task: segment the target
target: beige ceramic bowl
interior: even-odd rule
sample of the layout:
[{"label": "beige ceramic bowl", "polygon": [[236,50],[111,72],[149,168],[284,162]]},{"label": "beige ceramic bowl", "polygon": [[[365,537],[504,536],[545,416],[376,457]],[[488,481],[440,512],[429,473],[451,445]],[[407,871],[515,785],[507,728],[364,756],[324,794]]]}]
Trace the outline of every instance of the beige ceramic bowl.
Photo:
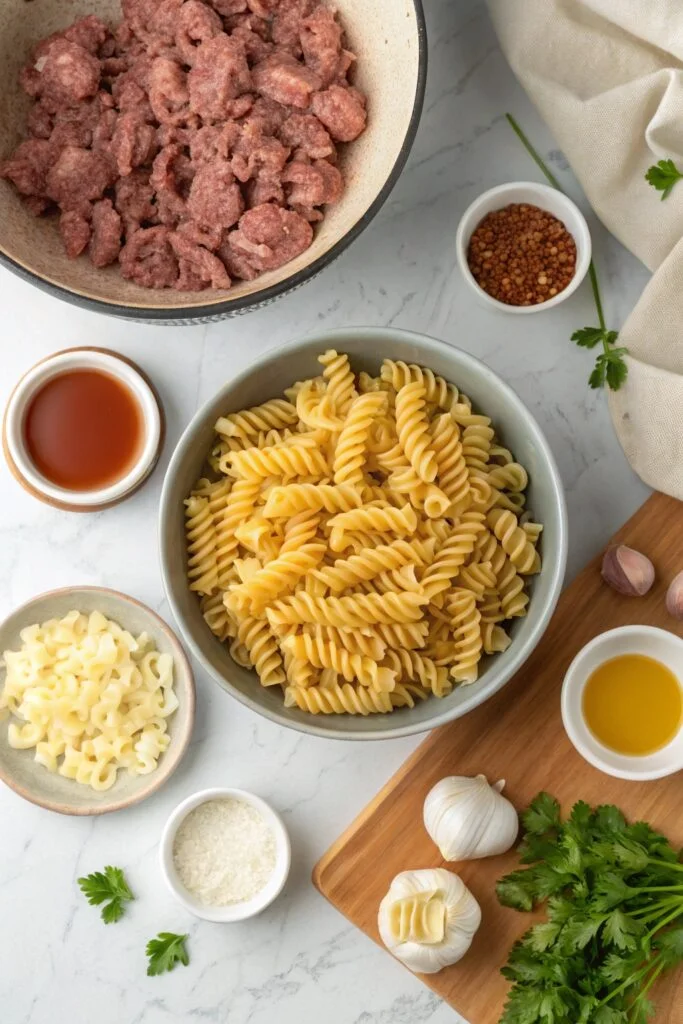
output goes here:
[{"label": "beige ceramic bowl", "polygon": [[[123,279],[117,266],[97,271],[85,256],[71,262],[65,254],[54,221],[34,218],[23,205],[11,184],[0,180],[0,263],[52,294],[86,308],[126,318],[151,322],[187,323],[219,319],[264,304],[309,280],[337,257],[369,223],[384,203],[405,164],[418,126],[426,78],[427,46],[421,0],[399,0],[370,4],[365,0],[335,0],[352,48],[358,58],[356,84],[369,96],[369,122],[366,132],[340,156],[348,190],[340,203],[331,207],[310,248],[290,263],[251,282],[242,282],[227,292],[202,292],[150,291]],[[2,0],[0,7],[0,160],[8,156],[21,139],[30,103],[17,84],[18,73],[36,42],[81,16],[93,13],[113,23],[121,18],[119,0]]]},{"label": "beige ceramic bowl", "polygon": [[[180,705],[168,721],[170,745],[159,761],[158,767],[149,775],[133,776],[122,770],[115,784],[106,792],[96,792],[88,786],[52,773],[34,760],[32,750],[14,750],[7,741],[7,721],[0,722],[0,779],[24,798],[47,809],[70,815],[97,815],[123,809],[144,800],[162,786],[179,764],[189,743],[194,720],[195,690],[191,666],[176,636],[156,613],[131,597],[110,589],[95,587],[74,587],[45,593],[34,598],[11,614],[0,626],[0,652],[20,648],[20,631],[30,625],[61,617],[74,609],[85,613],[99,611],[136,635],[146,631],[160,652],[170,654],[174,660],[175,692]],[[0,667],[0,688],[4,682],[4,669]]]}]

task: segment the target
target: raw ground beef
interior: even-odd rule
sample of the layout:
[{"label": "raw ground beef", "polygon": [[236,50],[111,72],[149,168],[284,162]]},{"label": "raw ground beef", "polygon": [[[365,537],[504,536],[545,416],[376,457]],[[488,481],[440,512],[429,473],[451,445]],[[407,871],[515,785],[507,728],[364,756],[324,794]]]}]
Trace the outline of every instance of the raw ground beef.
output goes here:
[{"label": "raw ground beef", "polygon": [[313,243],[313,225],[324,218],[324,207],[341,199],[345,184],[337,165],[337,144],[351,142],[365,130],[366,99],[347,79],[355,57],[345,46],[343,29],[334,10],[312,0],[122,0],[123,21],[112,30],[93,14],[40,42],[20,76],[21,86],[34,102],[28,118],[26,139],[0,166],[0,176],[12,182],[33,214],[59,213],[58,227],[68,256],[74,259],[86,253],[98,269],[118,262],[123,276],[144,287],[186,290],[227,289],[236,278],[250,281],[291,261]]}]

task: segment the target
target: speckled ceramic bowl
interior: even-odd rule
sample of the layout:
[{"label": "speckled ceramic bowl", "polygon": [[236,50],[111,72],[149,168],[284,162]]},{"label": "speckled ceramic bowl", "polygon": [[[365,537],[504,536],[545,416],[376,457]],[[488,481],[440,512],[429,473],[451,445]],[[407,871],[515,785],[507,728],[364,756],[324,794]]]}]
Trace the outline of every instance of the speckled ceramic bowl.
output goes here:
[{"label": "speckled ceramic bowl", "polygon": [[[0,779],[26,799],[47,809],[70,815],[97,815],[123,809],[144,800],[161,787],[177,767],[189,743],[194,721],[195,693],[192,669],[182,647],[172,631],[155,612],[131,597],[110,589],[97,587],[73,587],[41,594],[14,611],[0,626],[0,652],[19,649],[21,630],[33,624],[61,617],[73,610],[89,613],[97,610],[137,636],[146,631],[160,652],[170,654],[174,661],[174,689],[180,705],[168,721],[170,747],[160,758],[156,769],[148,775],[131,776],[125,771],[119,772],[117,780],[109,790],[97,792],[90,787],[49,771],[35,760],[31,749],[19,750],[10,747],[7,738],[8,721],[0,722]],[[0,668],[0,689],[4,681],[4,668]]]},{"label": "speckled ceramic bowl", "polygon": [[[92,310],[138,321],[178,324],[216,320],[266,304],[311,279],[337,257],[372,220],[388,196],[408,157],[417,129],[423,101],[427,59],[427,45],[421,0],[392,0],[386,3],[368,4],[366,0],[335,0],[351,45],[358,58],[356,84],[369,96],[369,121],[367,131],[340,157],[348,188],[341,202],[330,208],[310,248],[294,261],[251,282],[240,283],[227,292],[180,293],[172,290],[150,291],[123,279],[117,266],[97,271],[86,257],[68,260],[53,220],[36,219],[29,213],[8,181],[0,181],[0,262],[24,278],[56,296]],[[0,159],[7,157],[22,138],[29,102],[17,83],[17,76],[30,51],[41,38],[90,12],[110,21],[120,20],[119,0],[2,0],[0,7]]]},{"label": "speckled ceramic bowl", "polygon": [[[318,334],[266,354],[236,378],[229,380],[195,416],[183,435],[170,462],[162,491],[160,528],[161,560],[165,587],[176,621],[197,659],[220,686],[243,703],[281,725],[319,736],[346,739],[394,738],[431,729],[466,714],[497,692],[525,662],[543,635],[560,593],[567,554],[566,508],[561,480],[552,453],[535,420],[514,392],[483,363],[456,348],[416,333],[379,328],[351,328]],[[506,652],[486,660],[477,683],[456,688],[447,698],[426,700],[411,709],[402,708],[385,715],[312,715],[295,708],[285,708],[279,687],[262,688],[255,674],[236,665],[227,648],[210,631],[201,614],[199,604],[187,583],[183,501],[203,472],[217,417],[279,396],[292,382],[316,375],[321,369],[316,357],[330,347],[349,353],[354,369],[376,374],[384,357],[424,365],[462,389],[471,399],[475,409],[490,415],[501,438],[529,472],[528,507],[544,526],[541,545],[543,569],[532,581],[528,616],[514,621],[511,631],[513,642]]]}]

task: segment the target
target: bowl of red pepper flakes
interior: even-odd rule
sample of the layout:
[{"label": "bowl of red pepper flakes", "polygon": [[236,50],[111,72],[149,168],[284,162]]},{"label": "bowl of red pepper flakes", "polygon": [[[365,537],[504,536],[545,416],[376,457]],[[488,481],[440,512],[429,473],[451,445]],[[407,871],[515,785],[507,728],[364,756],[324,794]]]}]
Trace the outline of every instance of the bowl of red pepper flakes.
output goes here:
[{"label": "bowl of red pepper flakes", "polygon": [[591,236],[583,214],[571,199],[551,186],[532,182],[514,182],[498,186],[480,195],[467,209],[461,218],[456,238],[457,261],[466,281],[484,303],[502,311],[514,313],[530,313],[548,309],[559,304],[573,294],[586,276],[592,256]]}]

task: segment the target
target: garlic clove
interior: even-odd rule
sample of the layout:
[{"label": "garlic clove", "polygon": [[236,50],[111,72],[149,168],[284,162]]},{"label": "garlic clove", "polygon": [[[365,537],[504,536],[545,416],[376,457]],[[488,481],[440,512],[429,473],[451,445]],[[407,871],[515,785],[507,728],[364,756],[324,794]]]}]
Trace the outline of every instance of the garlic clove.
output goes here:
[{"label": "garlic clove", "polygon": [[515,807],[500,793],[505,784],[503,779],[491,787],[483,774],[473,778],[453,776],[440,780],[427,795],[423,812],[425,828],[446,861],[479,859],[507,852],[516,840],[519,828],[518,816]]},{"label": "garlic clove", "polygon": [[603,558],[601,574],[606,583],[618,592],[626,596],[644,596],[652,587],[655,577],[654,567],[649,558],[641,553],[624,545],[620,545],[607,550]]},{"label": "garlic clove", "polygon": [[680,572],[672,581],[669,586],[666,597],[666,607],[669,614],[674,618],[683,622],[683,572]]}]

